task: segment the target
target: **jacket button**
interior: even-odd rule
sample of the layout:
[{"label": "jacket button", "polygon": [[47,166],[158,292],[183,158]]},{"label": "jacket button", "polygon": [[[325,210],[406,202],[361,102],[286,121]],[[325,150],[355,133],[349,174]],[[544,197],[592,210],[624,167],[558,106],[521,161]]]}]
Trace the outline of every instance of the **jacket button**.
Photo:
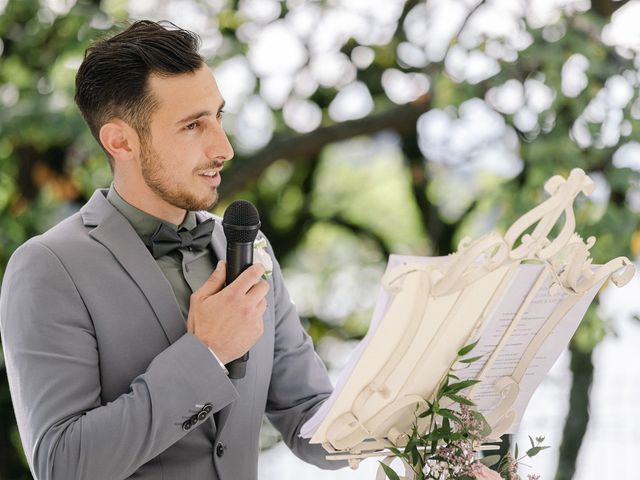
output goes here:
[{"label": "jacket button", "polygon": [[195,414],[190,417],[190,421],[192,425],[193,426],[197,424],[199,420],[198,415],[199,414]]},{"label": "jacket button", "polygon": [[226,446],[224,443],[220,442],[216,445],[216,454],[218,457],[222,457],[224,454],[226,447]]},{"label": "jacket button", "polygon": [[207,413],[207,414],[211,412],[213,408],[211,403],[207,403],[203,406],[202,411],[203,411]]},{"label": "jacket button", "polygon": [[188,419],[182,425],[182,429],[185,431],[189,431],[192,425],[192,424],[190,419]]},{"label": "jacket button", "polygon": [[198,421],[202,421],[206,419],[207,417],[207,412],[206,412],[203,410],[197,414],[197,417]]}]

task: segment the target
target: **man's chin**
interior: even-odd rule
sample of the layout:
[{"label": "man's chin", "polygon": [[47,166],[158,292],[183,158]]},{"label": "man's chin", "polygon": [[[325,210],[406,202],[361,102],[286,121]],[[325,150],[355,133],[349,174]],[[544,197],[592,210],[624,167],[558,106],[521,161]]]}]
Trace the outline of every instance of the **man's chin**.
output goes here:
[{"label": "man's chin", "polygon": [[207,198],[192,196],[189,197],[184,195],[179,198],[170,198],[164,197],[165,201],[181,209],[189,211],[203,211],[201,210],[210,211],[218,202],[219,197],[216,191],[214,196],[208,195]]},{"label": "man's chin", "polygon": [[208,211],[218,204],[219,196],[217,188],[208,187],[207,189],[203,189],[196,194],[195,188],[192,195],[183,195],[184,204],[190,206],[185,210],[198,211]]},{"label": "man's chin", "polygon": [[216,191],[213,198],[210,202],[203,210],[209,211],[213,209],[217,204],[219,200],[219,196],[217,192],[218,191]]}]

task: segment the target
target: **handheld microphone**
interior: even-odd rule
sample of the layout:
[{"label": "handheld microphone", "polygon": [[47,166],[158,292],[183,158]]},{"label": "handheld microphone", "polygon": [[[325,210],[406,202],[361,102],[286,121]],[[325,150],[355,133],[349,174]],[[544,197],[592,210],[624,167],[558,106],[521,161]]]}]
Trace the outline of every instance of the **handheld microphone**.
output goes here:
[{"label": "handheld microphone", "polygon": [[[227,261],[226,284],[228,285],[232,282],[245,270],[253,264],[253,244],[261,224],[257,210],[251,202],[244,200],[238,200],[231,203],[224,212],[222,224],[227,243]],[[245,376],[249,352],[247,352],[242,356],[226,365],[230,378],[239,379]]]}]

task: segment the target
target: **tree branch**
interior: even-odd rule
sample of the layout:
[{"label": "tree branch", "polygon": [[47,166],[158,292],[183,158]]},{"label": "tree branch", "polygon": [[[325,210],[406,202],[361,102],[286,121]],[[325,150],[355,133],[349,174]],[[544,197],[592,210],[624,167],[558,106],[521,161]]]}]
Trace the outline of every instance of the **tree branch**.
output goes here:
[{"label": "tree branch", "polygon": [[394,33],[393,38],[402,38],[402,39],[406,38],[403,29],[403,25],[408,15],[413,8],[423,1],[419,0],[407,0],[404,5],[401,13],[399,17],[395,32]]},{"label": "tree branch", "polygon": [[306,162],[319,153],[327,145],[361,135],[368,135],[387,130],[394,130],[400,134],[415,130],[415,126],[418,119],[429,107],[429,98],[425,95],[412,102],[378,114],[321,128],[307,134],[274,138],[270,143],[257,153],[236,160],[233,167],[226,172],[225,179],[221,186],[221,196],[228,197],[257,179],[262,172],[276,160],[285,158],[299,162]]},{"label": "tree branch", "polygon": [[608,18],[617,10],[630,0],[591,0],[591,10],[603,17]]},{"label": "tree branch", "polygon": [[391,252],[383,238],[370,229],[354,223],[346,219],[342,216],[338,214],[331,217],[326,220],[327,221],[350,230],[354,234],[365,236],[374,242],[378,247],[385,258],[388,258]]}]

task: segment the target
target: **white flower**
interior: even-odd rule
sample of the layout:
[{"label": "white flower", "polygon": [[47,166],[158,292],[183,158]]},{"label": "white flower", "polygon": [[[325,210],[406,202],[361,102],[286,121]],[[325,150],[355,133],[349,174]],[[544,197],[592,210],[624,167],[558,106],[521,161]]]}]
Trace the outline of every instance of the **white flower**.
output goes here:
[{"label": "white flower", "polygon": [[262,237],[254,241],[253,248],[253,252],[254,264],[258,263],[262,264],[265,270],[264,276],[262,277],[266,279],[270,277],[273,271],[273,262],[271,257],[266,250],[267,244],[266,238]]}]

